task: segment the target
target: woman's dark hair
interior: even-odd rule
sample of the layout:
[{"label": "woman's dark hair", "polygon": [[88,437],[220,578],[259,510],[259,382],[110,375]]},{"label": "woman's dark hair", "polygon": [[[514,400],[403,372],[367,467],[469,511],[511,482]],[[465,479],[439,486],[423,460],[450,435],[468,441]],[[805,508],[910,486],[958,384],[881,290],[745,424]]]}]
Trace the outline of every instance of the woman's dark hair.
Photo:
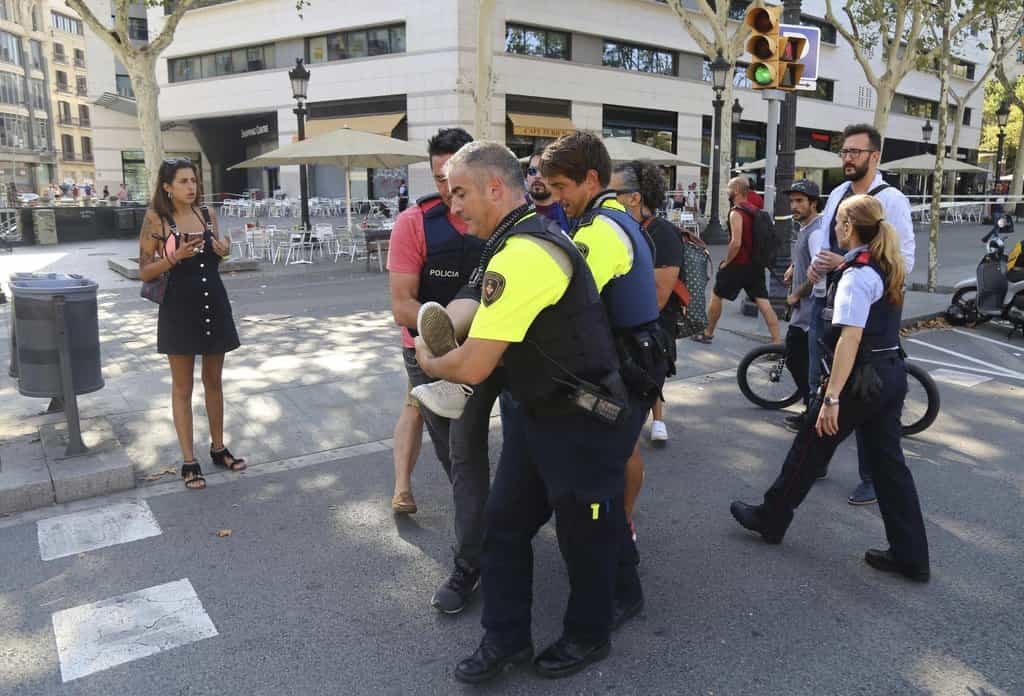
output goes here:
[{"label": "woman's dark hair", "polygon": [[461,128],[443,128],[428,140],[428,155],[431,157],[445,155],[453,155],[464,145],[474,140],[473,137],[465,130]]},{"label": "woman's dark hair", "polygon": [[173,221],[173,205],[167,193],[163,188],[164,184],[172,184],[176,177],[178,171],[182,169],[191,169],[196,177],[197,186],[196,193],[196,200],[201,200],[202,196],[201,184],[197,165],[187,158],[172,158],[163,160],[158,171],[158,181],[150,202],[151,208],[164,220]]},{"label": "woman's dark hair", "polygon": [[637,192],[641,194],[643,205],[653,213],[658,210],[664,205],[667,189],[665,179],[659,167],[648,160],[635,160],[614,166],[613,172],[622,176],[627,190]]}]

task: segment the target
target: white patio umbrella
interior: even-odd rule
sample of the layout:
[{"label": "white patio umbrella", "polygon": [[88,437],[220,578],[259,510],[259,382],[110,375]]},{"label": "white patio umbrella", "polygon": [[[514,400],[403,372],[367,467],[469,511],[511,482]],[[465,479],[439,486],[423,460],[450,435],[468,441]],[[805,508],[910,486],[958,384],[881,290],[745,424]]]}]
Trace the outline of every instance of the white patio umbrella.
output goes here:
[{"label": "white patio umbrella", "polygon": [[614,163],[625,162],[636,160],[647,160],[657,165],[671,166],[709,167],[703,163],[685,159],[673,153],[635,142],[628,138],[622,137],[612,137],[602,139],[611,158]]},{"label": "white patio umbrella", "polygon": [[[807,169],[818,170],[842,168],[842,161],[837,154],[827,150],[813,147],[807,147],[795,151],[795,167],[799,169]],[[763,159],[741,165],[737,169],[741,171],[750,171],[766,169],[766,160]]]},{"label": "white patio umbrella", "polygon": [[347,227],[351,231],[351,168],[393,168],[424,161],[429,159],[421,146],[393,138],[343,127],[333,131],[291,144],[234,165],[230,169],[319,164],[339,166],[345,168],[346,214]]},{"label": "white patio umbrella", "polygon": [[[649,146],[634,142],[628,138],[622,137],[602,138],[613,163],[618,163],[636,160],[647,160],[657,165],[666,166],[710,167],[707,164],[685,159],[673,153],[665,151]],[[521,163],[527,164],[533,155],[529,155],[518,159]]]},{"label": "white patio umbrella", "polygon": [[[892,172],[933,173],[937,165],[936,155],[928,153],[913,156],[880,164],[879,169]],[[944,158],[943,163],[944,172],[986,172],[987,170],[965,162],[950,158]]]}]

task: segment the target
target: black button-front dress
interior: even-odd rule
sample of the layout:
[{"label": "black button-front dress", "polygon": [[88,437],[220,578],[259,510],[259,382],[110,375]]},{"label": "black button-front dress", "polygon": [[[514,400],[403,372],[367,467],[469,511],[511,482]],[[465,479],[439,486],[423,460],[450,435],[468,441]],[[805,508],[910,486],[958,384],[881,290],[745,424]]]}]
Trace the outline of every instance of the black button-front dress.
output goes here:
[{"label": "black button-front dress", "polygon": [[[204,231],[205,242],[202,252],[193,257],[180,259],[169,271],[165,296],[159,307],[157,349],[159,354],[186,355],[223,354],[239,347],[240,343],[226,290],[219,274],[220,257],[213,251],[211,230]],[[183,245],[181,234],[171,231],[177,238],[178,249]]]}]

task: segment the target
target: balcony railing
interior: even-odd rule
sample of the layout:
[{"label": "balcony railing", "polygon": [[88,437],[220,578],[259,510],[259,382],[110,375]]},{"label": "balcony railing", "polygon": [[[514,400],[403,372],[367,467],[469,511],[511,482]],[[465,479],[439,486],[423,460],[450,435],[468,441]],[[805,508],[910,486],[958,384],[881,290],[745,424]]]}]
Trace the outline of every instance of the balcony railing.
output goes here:
[{"label": "balcony railing", "polygon": [[88,96],[88,90],[86,87],[78,86],[75,92],[77,96],[81,96],[83,97]]},{"label": "balcony railing", "polygon": [[59,93],[72,95],[72,91],[69,86],[70,85],[58,83],[56,89]]},{"label": "balcony railing", "polygon": [[88,66],[86,66],[86,61],[83,59],[75,58],[74,63],[75,67],[84,69]]},{"label": "balcony railing", "polygon": [[63,161],[80,161],[80,155],[73,151],[63,151],[58,151],[58,157]]},{"label": "balcony railing", "polygon": [[86,118],[70,116],[58,115],[58,123],[61,125],[86,128],[91,128],[91,120],[87,116]]},{"label": "balcony railing", "polygon": [[62,54],[54,53],[54,62],[58,64],[67,64],[67,54]]}]

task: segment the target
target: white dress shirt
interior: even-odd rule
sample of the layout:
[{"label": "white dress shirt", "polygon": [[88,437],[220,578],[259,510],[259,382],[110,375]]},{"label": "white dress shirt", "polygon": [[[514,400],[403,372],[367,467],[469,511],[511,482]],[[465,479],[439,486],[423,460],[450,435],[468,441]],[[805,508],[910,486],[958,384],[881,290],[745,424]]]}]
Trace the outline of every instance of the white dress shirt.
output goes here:
[{"label": "white dress shirt", "polygon": [[[908,280],[915,263],[915,240],[909,200],[898,188],[890,185],[876,196],[883,207],[886,221],[894,227],[899,237],[901,253],[905,264],[905,273]],[[847,190],[852,186],[852,182],[844,182],[831,191],[822,215],[825,223],[812,233],[808,243],[813,258],[822,250],[829,250],[829,227]],[[813,296],[824,297],[826,293],[825,280],[823,279],[814,285]],[[877,174],[868,189],[869,191],[885,183],[881,175]]]}]

